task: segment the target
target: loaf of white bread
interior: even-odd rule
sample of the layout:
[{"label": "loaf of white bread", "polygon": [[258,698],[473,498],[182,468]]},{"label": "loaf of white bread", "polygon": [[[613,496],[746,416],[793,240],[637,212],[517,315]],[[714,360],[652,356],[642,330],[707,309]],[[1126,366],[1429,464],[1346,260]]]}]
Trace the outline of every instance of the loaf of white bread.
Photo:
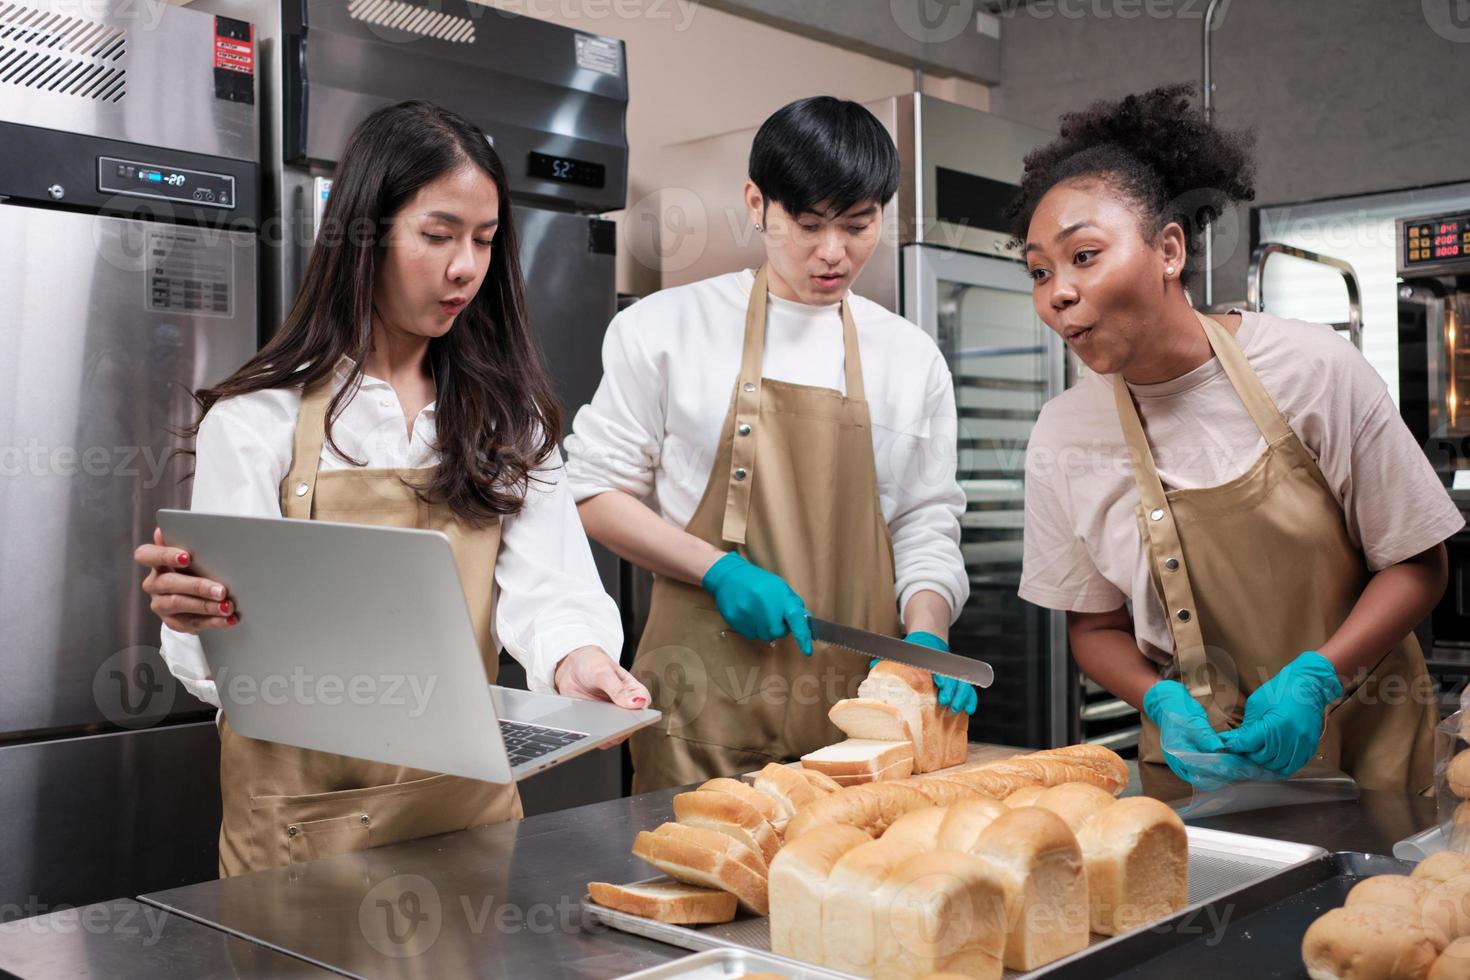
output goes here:
[{"label": "loaf of white bread", "polygon": [[914,773],[925,773],[964,763],[967,754],[968,716],[938,705],[936,689],[930,672],[887,661],[879,661],[859,685],[857,698],[838,701],[829,711],[830,720],[852,739],[913,743]]}]

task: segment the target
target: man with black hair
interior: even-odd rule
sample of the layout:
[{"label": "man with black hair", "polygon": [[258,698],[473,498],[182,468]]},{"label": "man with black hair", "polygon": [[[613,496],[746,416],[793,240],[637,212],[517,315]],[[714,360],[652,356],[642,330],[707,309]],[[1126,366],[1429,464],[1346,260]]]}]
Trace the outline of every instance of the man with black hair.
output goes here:
[{"label": "man with black hair", "polygon": [[[789,104],[764,122],[752,147],[743,204],[767,251],[765,265],[662,291],[621,312],[611,323],[604,344],[604,378],[567,439],[569,481],[589,535],[658,577],[633,670],[649,687],[664,720],[631,740],[637,792],[749,770],[798,756],[843,737],[826,716],[832,702],[853,695],[868,665],[855,653],[813,645],[806,616],[815,615],[945,649],[949,627],[969,595],[957,523],[966,499],[956,480],[956,412],[951,375],[933,339],[902,318],[849,291],[880,238],[883,205],[896,191],[900,166],[893,142],[876,118],[857,103],[819,96]],[[971,686],[935,676],[939,702],[955,712],[973,713],[977,697]]]}]

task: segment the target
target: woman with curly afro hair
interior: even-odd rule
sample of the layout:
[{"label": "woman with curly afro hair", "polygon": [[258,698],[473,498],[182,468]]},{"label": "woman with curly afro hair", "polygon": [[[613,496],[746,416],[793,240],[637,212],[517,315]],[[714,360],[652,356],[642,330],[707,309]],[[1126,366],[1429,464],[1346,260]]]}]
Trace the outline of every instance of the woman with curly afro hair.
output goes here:
[{"label": "woman with curly afro hair", "polygon": [[1145,714],[1139,756],[1206,790],[1242,778],[1285,778],[1309,763],[1345,771],[1366,788],[1425,792],[1431,785],[1437,697],[1412,631],[1443,594],[1447,578],[1444,542],[1464,523],[1378,377],[1358,351],[1327,326],[1236,309],[1216,315],[1195,310],[1188,287],[1200,269],[1204,228],[1234,203],[1254,197],[1250,136],[1220,129],[1191,104],[1189,87],[1176,84],[1062,116],[1057,140],[1027,156],[1021,189],[1011,208],[1012,232],[1032,279],[1035,311],[1089,369],[1079,383],[1044,406],[1028,446],[1022,598],[1067,612],[1070,644],[1081,671]]}]

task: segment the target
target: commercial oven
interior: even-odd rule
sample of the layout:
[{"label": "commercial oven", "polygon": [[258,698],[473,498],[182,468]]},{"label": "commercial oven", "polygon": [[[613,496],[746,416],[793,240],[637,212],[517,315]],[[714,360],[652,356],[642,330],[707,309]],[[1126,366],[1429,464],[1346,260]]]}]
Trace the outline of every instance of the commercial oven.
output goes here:
[{"label": "commercial oven", "polygon": [[252,24],[172,6],[105,0],[82,6],[50,0],[0,2],[0,339],[0,675],[0,919],[212,877],[218,824],[218,744],[211,711],[177,686],[158,655],[159,621],[148,609],[131,551],[152,535],[156,508],[187,505],[189,460],[171,455],[186,444],[178,431],[196,416],[191,390],[222,379],[257,349],[257,133]]},{"label": "commercial oven", "polygon": [[[1400,409],[1406,423],[1420,442],[1463,513],[1470,514],[1470,210],[1397,220],[1396,230],[1398,286],[1399,374]],[[1470,678],[1470,531],[1462,531],[1447,542],[1450,575],[1447,591],[1433,612],[1423,636],[1430,672],[1440,687],[1443,711],[1458,710],[1458,695]]]}]

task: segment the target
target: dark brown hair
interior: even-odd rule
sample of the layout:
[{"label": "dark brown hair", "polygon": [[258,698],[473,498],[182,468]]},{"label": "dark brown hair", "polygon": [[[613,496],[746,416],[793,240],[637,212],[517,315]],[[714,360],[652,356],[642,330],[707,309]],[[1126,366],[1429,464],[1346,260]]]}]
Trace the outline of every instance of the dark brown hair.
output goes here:
[{"label": "dark brown hair", "polygon": [[1050,189],[1065,180],[1081,177],[1098,177],[1135,205],[1143,235],[1152,240],[1171,220],[1180,224],[1187,238],[1187,261],[1180,280],[1187,286],[1202,263],[1203,229],[1233,203],[1255,198],[1251,133],[1225,130],[1211,122],[1191,101],[1192,85],[1181,83],[1160,87],[1113,102],[1098,100],[1083,110],[1061,115],[1058,139],[1026,155],[1020,190],[1007,209],[1013,248],[1024,243],[1035,207]]},{"label": "dark brown hair", "polygon": [[475,166],[493,180],[499,196],[499,225],[486,280],[446,334],[430,341],[427,356],[437,384],[436,419],[438,462],[428,483],[414,487],[422,500],[446,503],[460,519],[479,525],[519,511],[536,469],[555,448],[561,433],[562,413],[528,323],[516,229],[504,167],[481,130],[455,114],[425,101],[408,101],[376,110],[353,131],[334,174],[332,190],[300,289],[282,327],[260,351],[223,382],[195,393],[202,413],[188,433],[195,436],[204,416],[219,400],[265,389],[312,386],[331,376],[343,354],[354,363],[352,374],[328,405],[325,439],[335,453],[358,466],[333,441],[332,422],[357,388],[370,347],[374,278],[383,243],[397,214],[422,186],[463,166]]}]

